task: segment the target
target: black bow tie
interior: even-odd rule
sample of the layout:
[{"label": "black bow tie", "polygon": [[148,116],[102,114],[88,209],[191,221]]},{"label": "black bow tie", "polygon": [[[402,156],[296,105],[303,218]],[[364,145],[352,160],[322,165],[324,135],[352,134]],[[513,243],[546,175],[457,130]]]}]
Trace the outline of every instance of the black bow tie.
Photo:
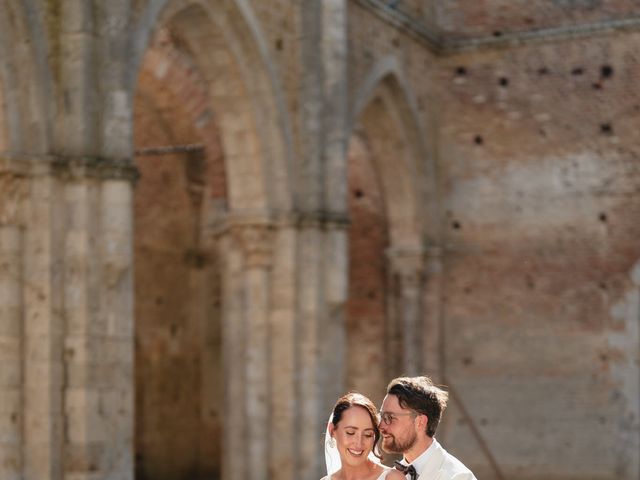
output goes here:
[{"label": "black bow tie", "polygon": [[405,476],[410,475],[410,480],[416,480],[417,478],[417,473],[415,467],[412,465],[405,465],[399,462],[400,461],[395,461],[394,463],[394,467],[398,470],[402,472]]}]

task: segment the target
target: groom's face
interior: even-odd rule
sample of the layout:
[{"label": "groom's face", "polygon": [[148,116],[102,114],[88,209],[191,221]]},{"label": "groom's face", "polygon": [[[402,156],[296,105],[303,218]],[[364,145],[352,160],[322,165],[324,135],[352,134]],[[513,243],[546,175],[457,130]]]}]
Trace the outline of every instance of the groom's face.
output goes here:
[{"label": "groom's face", "polygon": [[415,443],[417,439],[417,432],[415,426],[415,417],[412,410],[401,407],[397,397],[394,395],[387,395],[382,404],[381,411],[382,419],[379,426],[382,438],[382,449],[388,453],[403,453],[410,449]]}]

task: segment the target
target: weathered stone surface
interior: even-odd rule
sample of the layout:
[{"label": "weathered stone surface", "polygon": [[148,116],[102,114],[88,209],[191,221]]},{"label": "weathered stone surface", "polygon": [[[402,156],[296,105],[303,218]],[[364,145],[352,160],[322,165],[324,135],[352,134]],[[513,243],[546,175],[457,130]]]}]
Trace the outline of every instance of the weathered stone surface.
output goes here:
[{"label": "weathered stone surface", "polygon": [[640,472],[640,347],[639,145],[640,9],[630,0],[556,0],[551,2],[326,0],[322,2],[215,0],[6,1],[0,12],[0,478],[33,480],[240,479],[314,480],[323,476],[322,435],[333,400],[348,389],[359,389],[379,402],[391,376],[424,371],[451,387],[452,401],[437,437],[482,478],[635,480]]}]

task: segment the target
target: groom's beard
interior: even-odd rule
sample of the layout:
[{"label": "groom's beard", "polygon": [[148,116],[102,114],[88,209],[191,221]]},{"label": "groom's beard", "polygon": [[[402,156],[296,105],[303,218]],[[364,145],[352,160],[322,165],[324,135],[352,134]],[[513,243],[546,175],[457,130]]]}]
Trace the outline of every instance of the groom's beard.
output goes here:
[{"label": "groom's beard", "polygon": [[396,453],[401,454],[408,450],[416,443],[417,439],[417,435],[414,430],[407,438],[403,440],[399,440],[394,436],[392,436],[387,439],[383,438],[382,441],[382,449],[387,453]]}]

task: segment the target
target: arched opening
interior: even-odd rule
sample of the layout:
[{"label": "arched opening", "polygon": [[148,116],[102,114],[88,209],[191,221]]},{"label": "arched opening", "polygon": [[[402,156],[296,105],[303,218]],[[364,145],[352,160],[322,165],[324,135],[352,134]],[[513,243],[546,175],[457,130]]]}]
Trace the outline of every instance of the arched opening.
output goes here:
[{"label": "arched opening", "polygon": [[367,394],[377,401],[381,400],[381,394],[384,390],[385,359],[384,348],[386,305],[385,297],[386,287],[386,265],[384,253],[389,245],[388,228],[383,195],[374,165],[367,132],[361,131],[353,134],[351,138],[348,153],[348,175],[349,195],[348,200],[349,216],[351,220],[348,233],[349,245],[349,292],[346,311],[347,334],[349,349],[346,378],[348,387]]},{"label": "arched opening", "polygon": [[417,374],[424,366],[424,312],[423,308],[425,256],[424,252],[426,221],[417,212],[429,210],[421,205],[428,197],[420,185],[429,183],[428,169],[421,166],[422,151],[416,123],[402,88],[395,76],[389,74],[378,77],[360,96],[365,99],[357,106],[348,155],[349,169],[350,259],[349,276],[350,292],[347,307],[348,361],[348,386],[365,392],[380,401],[387,382],[391,377],[403,374]]},{"label": "arched opening", "polygon": [[140,176],[135,192],[136,396],[136,479],[219,479],[221,466],[220,438],[223,408],[220,300],[220,272],[215,251],[206,234],[206,228],[212,217],[225,209],[226,193],[223,158],[219,129],[206,94],[206,82],[187,45],[177,30],[165,25],[157,30],[146,53],[140,70],[134,108],[136,163]]},{"label": "arched opening", "polygon": [[[145,16],[150,24],[164,4],[152,39],[139,63],[135,109],[135,134],[136,162],[141,174],[136,190],[135,210],[136,286],[136,473],[138,479],[188,479],[236,478],[246,468],[253,479],[265,474],[268,462],[281,463],[280,447],[272,447],[270,425],[269,385],[284,381],[269,365],[267,326],[271,308],[277,308],[269,297],[271,273],[283,267],[271,261],[272,245],[288,242],[286,234],[267,235],[274,230],[270,211],[286,212],[292,202],[288,176],[287,122],[261,35],[247,5],[229,0],[210,2],[169,1],[152,4]],[[231,455],[240,448],[247,449],[250,459]],[[136,41],[143,42],[145,33],[141,30]]]}]

